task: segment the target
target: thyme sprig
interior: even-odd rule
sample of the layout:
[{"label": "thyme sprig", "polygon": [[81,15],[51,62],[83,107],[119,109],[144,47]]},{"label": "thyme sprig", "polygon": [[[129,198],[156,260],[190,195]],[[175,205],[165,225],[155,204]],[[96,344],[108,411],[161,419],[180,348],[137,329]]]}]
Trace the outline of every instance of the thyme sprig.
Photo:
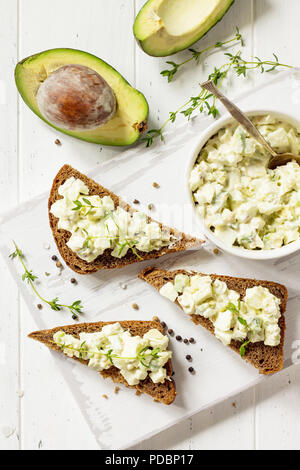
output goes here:
[{"label": "thyme sprig", "polygon": [[[151,368],[152,361],[159,359],[159,354],[162,350],[159,348],[150,349],[152,348],[148,345],[142,349],[137,356],[133,357],[127,357],[119,356],[113,353],[113,349],[111,349],[106,352],[100,349],[93,351],[89,351],[83,346],[87,343],[85,341],[81,344],[80,348],[76,348],[71,345],[63,344],[54,341],[50,341],[59,347],[63,351],[66,349],[79,353],[79,358],[83,359],[82,358],[84,354],[88,353],[94,355],[101,355],[106,357],[110,361],[113,366],[114,364],[113,359],[123,360],[127,360],[138,361],[146,368]],[[147,364],[145,361],[150,358],[150,362]]]},{"label": "thyme sprig", "polygon": [[[163,131],[168,124],[176,121],[178,115],[183,114],[189,121],[194,113],[198,108],[200,113],[206,111],[208,115],[212,115],[215,119],[218,116],[219,112],[216,106],[216,97],[207,91],[201,88],[200,93],[196,96],[191,97],[191,98],[174,112],[169,112],[169,117],[160,128],[151,130],[146,133],[143,139],[146,143],[146,147],[150,147],[153,143],[154,139],[160,136],[161,141],[164,141]],[[222,84],[233,64],[233,60],[231,60],[219,68],[220,69],[215,68],[208,78],[214,82],[216,86],[220,87]],[[237,54],[241,54],[239,50]]]},{"label": "thyme sprig", "polygon": [[273,54],[274,60],[262,60],[256,56],[254,58],[255,60],[250,61],[243,58],[241,55],[242,54],[234,55],[230,53],[225,53],[229,60],[233,62],[233,69],[238,76],[242,76],[246,77],[247,72],[253,70],[258,70],[262,73],[267,73],[271,72],[275,70],[279,67],[293,68],[293,66],[281,63],[278,57],[274,52]]},{"label": "thyme sprig", "polygon": [[[293,68],[293,66],[281,63],[276,54],[273,54],[275,60],[263,60],[257,57],[251,60],[243,59],[240,50],[234,54],[225,52],[226,62],[218,68],[216,66],[213,71],[209,74],[208,79],[213,81],[216,86],[220,88],[231,70],[238,77],[242,76],[246,77],[248,72],[252,70],[258,70],[262,73],[270,72],[280,67]],[[191,97],[181,106],[175,111],[169,113],[168,119],[164,122],[160,128],[148,130],[143,139],[146,143],[146,147],[150,147],[153,143],[155,139],[159,137],[161,141],[164,141],[164,130],[169,123],[174,123],[179,115],[183,114],[189,121],[196,111],[210,115],[215,118],[219,115],[219,111],[216,106],[216,98],[206,90],[202,89],[198,95]]]},{"label": "thyme sprig", "polygon": [[169,83],[172,81],[178,70],[186,64],[194,60],[198,66],[199,62],[200,64],[200,60],[204,54],[215,49],[223,48],[223,46],[227,46],[233,43],[239,42],[242,47],[244,44],[244,40],[240,32],[238,27],[236,27],[236,33],[234,37],[229,40],[223,42],[219,41],[214,44],[199,51],[192,48],[188,49],[192,53],[191,57],[180,63],[176,63],[173,61],[167,61],[166,63],[173,67],[170,69],[163,70],[161,73],[162,76],[166,77]]},{"label": "thyme sprig", "polygon": [[84,204],[80,201],[78,199],[73,201],[73,202],[75,206],[76,207],[72,208],[72,211],[79,211],[83,208],[87,208],[89,209],[87,213],[84,215],[89,215],[89,214],[93,209],[97,209],[97,206],[92,205],[92,204],[88,199],[83,197],[82,199],[85,204]]},{"label": "thyme sprig", "polygon": [[24,261],[25,257],[23,253],[19,248],[15,242],[13,241],[15,247],[15,251],[8,256],[12,259],[18,258],[24,268],[24,272],[22,276],[22,280],[27,282],[31,287],[39,299],[44,303],[48,304],[51,308],[51,309],[55,311],[59,311],[64,308],[68,309],[71,312],[74,319],[78,319],[79,315],[82,311],[83,307],[80,300],[74,301],[71,305],[67,305],[59,303],[59,299],[57,297],[52,300],[47,300],[38,292],[34,283],[38,278],[32,271],[27,268]]}]

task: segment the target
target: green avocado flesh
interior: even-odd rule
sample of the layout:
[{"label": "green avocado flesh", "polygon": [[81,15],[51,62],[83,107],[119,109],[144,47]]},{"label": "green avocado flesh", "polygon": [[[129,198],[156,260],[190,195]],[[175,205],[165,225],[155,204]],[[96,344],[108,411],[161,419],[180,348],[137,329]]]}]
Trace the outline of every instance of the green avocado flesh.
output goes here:
[{"label": "green avocado flesh", "polygon": [[148,54],[154,56],[168,56],[187,48],[197,41],[209,31],[224,15],[235,0],[149,0],[141,9],[136,18],[134,25],[134,33],[137,40],[143,50]]},{"label": "green avocado flesh", "polygon": [[[23,99],[33,112],[48,124],[58,130],[64,133],[79,139],[98,144],[113,146],[121,146],[130,145],[137,141],[140,135],[147,128],[148,104],[143,94],[134,88],[113,68],[104,61],[93,55],[79,50],[60,48],[42,52],[29,57],[17,64],[15,71],[15,77],[17,88]],[[95,71],[104,78],[114,92],[117,103],[117,111],[113,118],[105,124],[95,129],[80,131],[70,131],[56,127],[46,120],[42,115],[37,104],[37,94],[39,87],[47,78],[54,71],[63,66],[69,64],[75,64],[85,66]]]}]

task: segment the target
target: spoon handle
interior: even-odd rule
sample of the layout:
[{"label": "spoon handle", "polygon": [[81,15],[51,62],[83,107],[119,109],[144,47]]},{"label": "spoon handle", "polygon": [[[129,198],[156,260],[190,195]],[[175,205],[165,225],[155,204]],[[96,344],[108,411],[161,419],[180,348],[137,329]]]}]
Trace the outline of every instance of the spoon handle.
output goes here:
[{"label": "spoon handle", "polygon": [[251,121],[241,110],[220,92],[220,91],[210,79],[202,84],[200,86],[210,92],[220,100],[228,111],[233,117],[236,121],[240,123],[246,131],[266,149],[274,158],[277,154],[271,147]]}]

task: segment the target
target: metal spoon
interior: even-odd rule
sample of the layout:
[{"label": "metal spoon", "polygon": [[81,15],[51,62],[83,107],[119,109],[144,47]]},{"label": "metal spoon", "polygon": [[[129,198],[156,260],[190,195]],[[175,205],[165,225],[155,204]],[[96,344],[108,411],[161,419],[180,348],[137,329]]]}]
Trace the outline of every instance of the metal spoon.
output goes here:
[{"label": "metal spoon", "polygon": [[233,117],[237,122],[242,125],[244,129],[270,153],[272,157],[268,164],[268,169],[274,169],[287,163],[292,160],[295,160],[300,166],[300,156],[289,153],[277,154],[268,143],[246,115],[234,104],[230,100],[224,96],[211,80],[201,83],[201,87],[205,89],[211,93],[218,98]]}]

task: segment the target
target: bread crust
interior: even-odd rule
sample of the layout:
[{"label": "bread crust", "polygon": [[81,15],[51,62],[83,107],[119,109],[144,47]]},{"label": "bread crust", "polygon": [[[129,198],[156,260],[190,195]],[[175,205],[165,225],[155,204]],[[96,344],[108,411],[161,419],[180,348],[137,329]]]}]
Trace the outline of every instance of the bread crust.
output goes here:
[{"label": "bread crust", "polygon": [[[279,320],[279,326],[281,330],[281,340],[279,345],[274,347],[265,345],[264,342],[253,343],[249,343],[246,349],[246,353],[243,359],[250,363],[259,370],[260,374],[268,375],[280,371],[283,367],[284,345],[285,330],[286,328],[285,315],[288,293],[285,286],[271,281],[266,281],[253,279],[241,278],[213,274],[209,274],[213,280],[218,279],[226,283],[228,288],[237,291],[243,298],[247,289],[256,286],[261,286],[269,289],[271,293],[280,299],[280,306],[281,316]],[[172,272],[154,267],[148,267],[139,274],[139,278],[150,284],[158,290],[167,282],[174,281],[176,274],[195,275],[208,275],[202,273],[180,269]],[[190,315],[192,321],[197,325],[201,325],[214,335],[214,326],[210,319],[205,318],[199,315]],[[232,341],[229,347],[237,353],[240,354],[241,341]],[[176,300],[176,304],[181,308],[180,304]]]},{"label": "bread crust", "polygon": [[[124,385],[129,388],[134,389],[138,392],[148,394],[155,400],[163,403],[169,405],[175,400],[176,394],[176,388],[174,380],[171,378],[173,371],[171,358],[165,365],[167,376],[172,379],[166,381],[162,384],[154,384],[149,376],[138,384],[131,387],[121,374],[118,368],[113,366],[106,370],[100,372],[103,378],[110,378],[113,382]],[[104,326],[116,323],[115,320],[110,322],[101,322],[67,325],[47,330],[36,331],[29,334],[28,337],[43,343],[52,350],[62,352],[60,347],[53,342],[53,335],[59,331],[63,331],[78,338],[80,332],[92,333],[101,331]],[[151,329],[157,329],[164,335],[164,329],[159,321],[119,321],[120,325],[126,330],[129,330],[133,336],[142,336]],[[83,364],[88,365],[88,360],[79,359],[72,357]]]},{"label": "bread crust", "polygon": [[[48,202],[49,223],[58,249],[60,254],[69,268],[78,273],[84,275],[92,273],[102,269],[112,269],[121,268],[133,263],[158,258],[164,255],[176,252],[184,251],[188,249],[200,247],[204,242],[174,229],[171,229],[158,222],[160,226],[170,231],[171,235],[181,238],[170,247],[163,247],[159,250],[154,250],[149,253],[141,252],[136,250],[138,254],[142,259],[138,258],[130,249],[123,258],[116,258],[111,255],[111,250],[107,249],[104,253],[92,262],[88,262],[78,257],[66,244],[71,236],[70,232],[58,228],[58,220],[50,211],[52,204],[62,197],[58,193],[58,189],[68,178],[73,177],[81,179],[89,189],[89,195],[97,195],[101,197],[110,196],[114,202],[115,206],[120,206],[125,210],[131,213],[138,212],[115,194],[68,165],[64,165],[60,170],[54,179]],[[148,221],[154,221],[149,216]]]}]

